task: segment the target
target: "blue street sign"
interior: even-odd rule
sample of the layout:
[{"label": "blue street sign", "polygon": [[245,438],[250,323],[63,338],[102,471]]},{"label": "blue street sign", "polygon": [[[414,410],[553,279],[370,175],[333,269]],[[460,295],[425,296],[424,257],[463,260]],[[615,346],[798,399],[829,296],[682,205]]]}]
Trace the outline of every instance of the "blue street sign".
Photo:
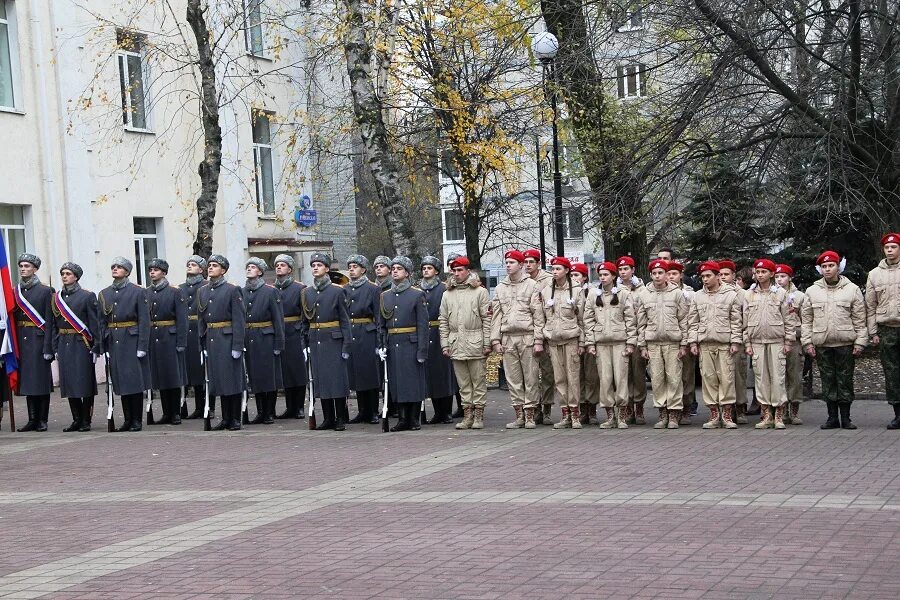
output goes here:
[{"label": "blue street sign", "polygon": [[310,227],[317,224],[317,211],[308,209],[296,209],[294,215],[294,219],[297,226],[302,227]]}]

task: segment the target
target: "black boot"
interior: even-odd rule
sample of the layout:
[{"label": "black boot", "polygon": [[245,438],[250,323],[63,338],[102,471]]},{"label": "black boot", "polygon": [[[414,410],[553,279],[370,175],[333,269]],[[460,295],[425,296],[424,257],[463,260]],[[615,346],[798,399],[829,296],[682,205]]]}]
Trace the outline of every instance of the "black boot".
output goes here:
[{"label": "black boot", "polygon": [[[404,404],[396,405],[398,410],[399,418],[397,423],[389,429],[392,432],[406,431],[410,429],[410,424],[409,420],[410,416],[410,411],[408,411],[406,407],[413,406],[418,410],[418,404],[408,403],[410,404]],[[418,414],[416,414],[416,418],[418,418]]]},{"label": "black boot", "polygon": [[335,422],[334,431],[344,431],[348,415],[348,410],[346,398],[338,398],[333,401],[336,407],[335,414]]},{"label": "black boot", "polygon": [[80,430],[82,425],[82,402],[80,398],[68,398],[69,405],[73,420],[69,426],[63,429],[63,432],[75,432]]},{"label": "black boot", "polygon": [[415,431],[421,429],[421,416],[422,412],[421,403],[411,403],[407,405],[409,413],[408,418],[410,424],[409,429]]},{"label": "black boot", "polygon": [[176,388],[171,390],[170,406],[171,424],[174,425],[180,425],[182,421],[182,413],[186,414],[187,412],[186,405],[182,405],[181,400],[181,396],[182,392]]},{"label": "black boot", "polygon": [[299,419],[305,419],[306,386],[300,386],[292,390],[292,394],[294,397],[294,405],[295,409],[294,418]]},{"label": "black boot", "polygon": [[[464,418],[464,411],[462,406],[461,397],[460,393],[458,391],[455,396],[456,402],[456,411],[450,416],[453,418]],[[451,408],[452,406],[452,399],[451,401]]]},{"label": "black boot", "polygon": [[35,431],[39,432],[43,432],[47,431],[47,425],[49,418],[49,412],[50,396],[48,395],[38,396],[37,402],[36,415],[38,420]]},{"label": "black boot", "polygon": [[26,401],[28,417],[27,423],[16,430],[19,432],[27,432],[34,431],[37,425],[36,408],[37,402],[30,396],[26,396]]},{"label": "black boot", "polygon": [[[243,394],[237,394],[232,396],[227,397],[228,410],[230,418],[229,420],[227,429],[230,431],[237,431],[242,429],[242,416]],[[226,401],[223,397],[223,408],[226,402]]]},{"label": "black boot", "polygon": [[443,419],[440,424],[450,424],[455,423],[451,415],[451,412],[453,408],[453,397],[451,396],[443,399],[442,404],[443,409],[442,414]]},{"label": "black boot", "polygon": [[435,425],[439,424],[443,422],[443,398],[432,398],[433,414],[432,418],[427,420],[425,424],[431,425]]},{"label": "black boot", "polygon": [[887,427],[888,430],[895,430],[900,429],[900,403],[892,405],[895,417]]},{"label": "black boot", "polygon": [[321,405],[323,416],[323,421],[317,425],[316,430],[330,430],[335,428],[335,403],[333,399],[323,399],[321,401]]},{"label": "black boot", "polygon": [[195,419],[202,418],[203,416],[205,404],[205,390],[204,386],[193,386],[195,402],[195,410],[185,418],[190,419]]},{"label": "black boot", "polygon": [[[228,404],[227,397],[224,395],[221,399],[221,419],[211,430],[218,431],[226,430],[230,422],[230,416],[228,412]],[[212,407],[216,397],[210,397],[210,416],[212,416]]]},{"label": "black boot", "polygon": [[381,422],[379,408],[379,396],[377,390],[371,390],[366,392],[368,398],[367,403],[368,410],[367,415],[369,424],[378,424]]},{"label": "black boot", "polygon": [[366,392],[357,391],[357,404],[358,408],[357,415],[346,422],[349,424],[359,424],[368,422],[367,413],[368,408],[367,405],[367,399]]},{"label": "black boot", "polygon": [[264,403],[265,414],[264,417],[263,424],[274,424],[275,420],[275,407],[277,400],[277,392],[273,391],[265,394],[266,397]]},{"label": "black boot", "polygon": [[[164,425],[172,423],[171,405],[169,399],[168,390],[160,390],[159,392],[161,409],[162,409],[162,415],[159,419],[155,419],[153,423],[155,425]],[[148,420],[148,425],[152,424]]]},{"label": "black boot", "polygon": [[287,419],[294,418],[296,409],[295,406],[295,401],[293,395],[286,388],[285,393],[285,409],[283,413],[274,417],[277,419]]},{"label": "black boot", "polygon": [[265,404],[263,398],[265,394],[255,394],[256,416],[248,424],[255,425],[262,424],[265,420]]},{"label": "black boot", "polygon": [[843,402],[838,405],[840,414],[841,428],[848,429],[852,430],[857,429],[857,425],[853,424],[850,418],[850,411],[851,403],[847,402]]},{"label": "black boot", "polygon": [[91,426],[94,404],[94,398],[81,398],[81,406],[82,414],[80,432],[87,432],[91,430]]},{"label": "black boot", "polygon": [[132,405],[128,396],[121,396],[120,400],[123,416],[123,421],[121,426],[115,431],[120,432],[127,432],[131,429],[132,423]]},{"label": "black boot", "polygon": [[131,426],[129,430],[131,432],[137,432],[142,431],[144,415],[144,404],[143,400],[144,398],[143,394],[135,394],[131,400],[132,420]]},{"label": "black boot", "polygon": [[828,414],[828,418],[825,423],[820,426],[820,429],[832,429],[839,428],[840,424],[838,420],[838,406],[836,401],[826,401]]}]

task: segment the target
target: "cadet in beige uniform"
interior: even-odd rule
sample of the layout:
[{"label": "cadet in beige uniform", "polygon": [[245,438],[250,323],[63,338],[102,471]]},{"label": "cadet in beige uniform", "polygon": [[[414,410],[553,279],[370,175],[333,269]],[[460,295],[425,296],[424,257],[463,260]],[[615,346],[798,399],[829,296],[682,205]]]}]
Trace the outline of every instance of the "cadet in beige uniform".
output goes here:
[{"label": "cadet in beige uniform", "polygon": [[617,267],[611,262],[605,262],[597,267],[601,286],[590,290],[585,303],[583,320],[586,342],[589,354],[596,356],[597,375],[599,380],[599,402],[606,412],[606,421],[600,424],[600,428],[628,428],[623,413],[628,403],[629,385],[629,359],[634,356],[634,350],[637,344],[637,327],[632,292],[615,284]]},{"label": "cadet in beige uniform", "polygon": [[[598,390],[599,384],[596,363],[596,357],[588,352],[584,352],[581,356],[580,385],[580,401],[581,421],[582,425],[598,424],[597,415],[597,407],[599,396]],[[591,289],[588,279],[588,266],[583,263],[574,263],[570,275],[573,283],[578,289],[585,301]]]},{"label": "cadet in beige uniform", "polygon": [[[641,353],[636,353],[631,356],[629,366],[629,401],[625,409],[624,417],[627,423],[641,425],[645,424],[644,409],[647,393],[646,379],[647,369],[647,362]],[[637,309],[637,299],[645,288],[644,283],[635,274],[635,260],[629,256],[621,256],[616,262],[618,277],[615,286],[632,292],[635,309]]]},{"label": "cadet in beige uniform", "polygon": [[[749,423],[746,416],[747,406],[747,375],[748,371],[747,356],[743,350],[735,355],[735,410],[735,423],[739,425]],[[737,268],[735,263],[729,259],[723,259],[718,261],[720,269],[719,277],[721,282],[735,288],[740,301],[743,320],[743,309],[746,297],[746,289],[736,284],[736,276]]]},{"label": "cadet in beige uniform", "polygon": [[682,358],[686,351],[688,335],[687,324],[688,304],[681,291],[667,280],[667,261],[657,258],[648,265],[653,283],[645,287],[637,300],[637,319],[638,345],[643,356],[649,363],[655,405],[659,411],[659,419],[653,428],[660,429],[665,428],[674,429],[679,427],[680,414],[682,410]]},{"label": "cadet in beige uniform", "polygon": [[706,429],[720,428],[734,429],[738,426],[733,420],[733,411],[735,400],[735,389],[734,380],[736,357],[742,350],[742,323],[741,300],[736,289],[732,286],[722,283],[719,278],[719,264],[713,261],[705,261],[698,268],[704,287],[695,294],[689,312],[689,341],[691,355],[700,358],[704,402],[710,410],[710,418],[702,427]]},{"label": "cadet in beige uniform", "polygon": [[[804,362],[802,345],[800,341],[801,329],[797,326],[795,342],[786,358],[785,382],[788,405],[783,420],[787,424],[801,425],[802,421],[799,415],[799,406],[803,400],[802,383],[803,366]],[[792,283],[794,272],[790,266],[785,264],[776,264],[775,281],[778,286],[785,290],[787,297],[788,310],[798,323],[801,321],[801,309],[806,297],[804,293],[799,291]]]},{"label": "cadet in beige uniform", "polygon": [[539,385],[537,357],[544,352],[543,341],[544,313],[541,306],[537,283],[522,271],[523,254],[515,249],[506,252],[504,257],[507,275],[498,285],[492,302],[491,341],[493,350],[501,354],[516,420],[506,425],[509,429],[522,428],[535,429],[535,410]]},{"label": "cadet in beige uniform", "polygon": [[[744,316],[744,341],[746,354],[753,358],[756,394],[761,407],[761,418],[755,427],[759,429],[772,428],[785,429],[783,418],[787,398],[785,386],[785,367],[786,357],[791,351],[796,335],[796,320],[789,310],[786,291],[774,284],[773,277],[776,267],[773,261],[766,259],[759,259],[754,262],[755,285],[746,293]],[[772,409],[775,413],[773,422]]]},{"label": "cadet in beige uniform", "polygon": [[[535,420],[537,424],[552,425],[551,415],[555,392],[553,369],[549,354],[545,352],[538,355],[537,359],[540,370],[539,395],[538,402],[540,410],[536,411]],[[529,249],[523,252],[525,274],[536,282],[538,292],[552,283],[552,276],[541,268],[541,252],[536,249]]]},{"label": "cadet in beige uniform", "polygon": [[[680,418],[679,425],[691,425],[690,417],[691,410],[696,399],[696,357],[688,351],[682,359],[682,398],[683,408]],[[676,260],[668,260],[667,279],[680,290],[688,303],[688,311],[694,299],[695,290],[683,283],[683,277],[684,265]],[[672,252],[665,248],[662,252]]]},{"label": "cadet in beige uniform", "polygon": [[867,326],[872,345],[880,347],[880,358],[884,373],[886,398],[893,408],[894,418],[887,428],[891,430],[900,430],[900,233],[887,233],[881,238],[882,249],[885,257],[878,266],[870,271],[867,279],[865,299],[867,308]]}]

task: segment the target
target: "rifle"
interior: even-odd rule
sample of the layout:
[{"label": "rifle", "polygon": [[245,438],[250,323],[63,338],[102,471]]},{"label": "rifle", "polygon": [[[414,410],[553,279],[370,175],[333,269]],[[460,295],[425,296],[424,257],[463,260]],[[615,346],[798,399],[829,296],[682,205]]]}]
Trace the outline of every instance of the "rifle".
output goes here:
[{"label": "rifle", "polygon": [[186,399],[185,386],[181,386],[180,389],[181,393],[180,412],[180,417],[185,419],[188,415],[188,412]]},{"label": "rifle", "polygon": [[145,412],[147,413],[147,425],[155,425],[155,419],[153,414],[152,403],[152,390],[147,389],[147,397],[146,408]]},{"label": "rifle", "polygon": [[203,431],[211,431],[210,406],[209,383],[208,366],[206,352],[205,350],[200,353],[200,359],[204,369],[205,392],[204,423]]},{"label": "rifle", "polygon": [[105,361],[105,369],[107,381],[107,418],[108,432],[115,432],[114,413],[114,397],[111,380],[110,357],[108,352],[104,353]]},{"label": "rifle", "polygon": [[242,425],[246,425],[250,423],[248,411],[248,390],[250,385],[249,376],[246,363],[246,350],[245,348],[241,355],[242,359],[242,367],[244,371],[245,379],[245,383],[242,397],[241,418]]},{"label": "rifle", "polygon": [[314,380],[311,359],[311,353],[307,347],[305,350],[307,361],[308,384],[307,389],[309,399],[308,404],[308,430],[316,430],[315,402],[314,387]]},{"label": "rifle", "polygon": [[384,377],[383,402],[381,418],[382,422],[382,432],[389,432],[388,407],[388,397],[389,391],[388,376],[387,361],[382,357],[382,361],[384,364]]}]

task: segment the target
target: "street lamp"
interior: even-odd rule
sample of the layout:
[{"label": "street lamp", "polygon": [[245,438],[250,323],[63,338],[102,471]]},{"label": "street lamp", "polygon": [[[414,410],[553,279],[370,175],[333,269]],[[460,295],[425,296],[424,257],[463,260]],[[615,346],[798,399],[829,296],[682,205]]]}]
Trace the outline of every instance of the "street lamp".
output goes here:
[{"label": "street lamp", "polygon": [[545,31],[535,35],[532,40],[532,51],[543,65],[545,79],[547,69],[549,68],[550,91],[549,96],[552,112],[553,181],[554,187],[554,223],[557,251],[557,256],[565,256],[563,224],[562,179],[559,164],[559,145],[557,123],[558,114],[555,87],[556,82],[554,61],[559,49],[559,43],[557,39],[552,33]]}]

